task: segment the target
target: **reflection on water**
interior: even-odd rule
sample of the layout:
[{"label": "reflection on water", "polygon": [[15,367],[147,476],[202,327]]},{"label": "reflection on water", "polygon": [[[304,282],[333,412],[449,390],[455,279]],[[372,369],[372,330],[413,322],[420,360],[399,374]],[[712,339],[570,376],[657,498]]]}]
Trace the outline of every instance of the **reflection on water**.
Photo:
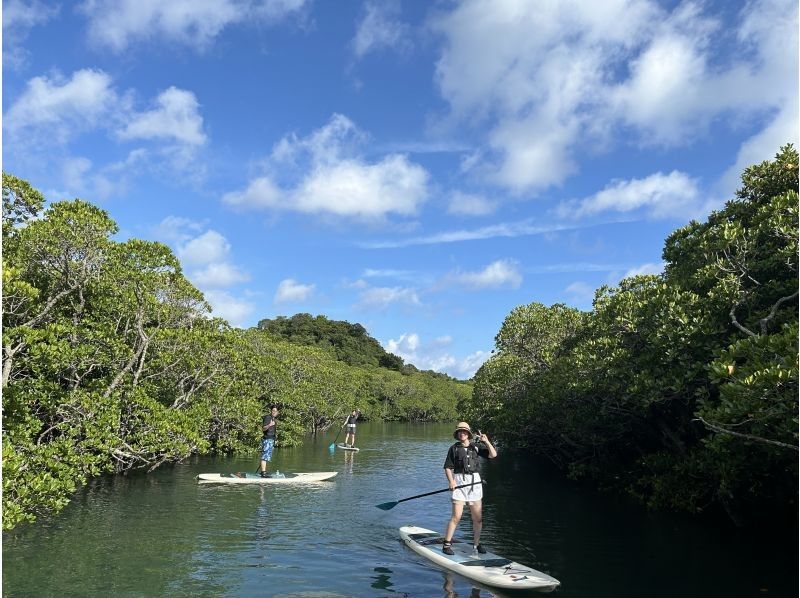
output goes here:
[{"label": "reflection on water", "polygon": [[[443,487],[442,462],[452,438],[452,425],[366,424],[359,426],[359,453],[329,449],[334,434],[312,438],[302,447],[275,450],[274,467],[285,473],[308,471],[338,471],[332,480],[309,484],[257,485],[198,484],[194,476],[203,472],[253,471],[258,466],[258,454],[227,458],[197,458],[150,474],[98,479],[79,492],[61,516],[3,533],[3,596],[215,596],[339,596],[476,597],[539,596],[494,590],[441,569],[406,547],[398,540],[398,527],[411,524],[442,531],[451,509],[447,492],[402,503],[387,512],[374,506]],[[481,473],[486,479],[482,541],[491,551],[553,575],[563,583],[555,595],[562,597],[622,598],[629,597],[797,596],[797,545],[779,546],[681,516],[647,512],[629,501],[599,494],[566,480],[535,463],[500,450],[499,458],[483,463]],[[466,515],[457,535],[469,539],[472,524]]]},{"label": "reflection on water", "polygon": [[393,572],[389,569],[384,567],[376,567],[373,569],[378,575],[374,577],[375,581],[371,584],[371,588],[383,590],[389,589],[393,585],[390,579],[390,574]]},{"label": "reflection on water", "polygon": [[[443,589],[445,598],[457,598],[460,596],[464,596],[467,594],[463,593],[459,594],[455,588],[455,575],[449,571],[444,574],[445,578]],[[489,592],[482,594],[479,588],[473,586],[471,589],[469,594],[470,598],[479,598],[483,595],[485,597],[495,596]]]},{"label": "reflection on water", "polygon": [[352,476],[353,470],[355,451],[344,451],[344,472]]}]

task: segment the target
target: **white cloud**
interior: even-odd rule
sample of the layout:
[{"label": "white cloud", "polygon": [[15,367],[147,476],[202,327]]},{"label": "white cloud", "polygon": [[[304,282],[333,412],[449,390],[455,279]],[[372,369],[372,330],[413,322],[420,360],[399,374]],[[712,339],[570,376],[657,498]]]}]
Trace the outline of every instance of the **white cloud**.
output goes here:
[{"label": "white cloud", "polygon": [[[782,114],[781,123],[788,126],[797,121],[797,4],[788,0],[757,0],[749,3],[736,15],[734,48],[715,42],[731,25],[712,13],[716,6],[687,1],[668,9],[653,0],[615,0],[599,3],[571,0],[548,3],[474,0],[465,0],[450,10],[442,10],[431,24],[444,40],[435,76],[442,96],[449,104],[449,127],[486,127],[486,154],[477,173],[516,192],[530,192],[557,185],[579,170],[581,154],[609,149],[616,144],[664,145],[681,146],[707,134],[711,122],[734,128],[742,117],[766,117],[765,129],[772,128],[770,114]],[[753,145],[759,145],[759,133],[754,136]],[[720,52],[727,51],[726,60],[720,60]],[[796,129],[783,134],[796,136]],[[621,130],[625,137],[613,138]]]},{"label": "white cloud", "polygon": [[674,145],[705,131],[699,129],[714,113],[725,109],[720,103],[720,99],[711,97],[707,88],[712,78],[708,64],[708,44],[717,25],[701,15],[698,5],[687,3],[678,7],[673,15],[661,24],[643,52],[630,61],[631,76],[610,93],[618,116],[646,133],[646,142]]},{"label": "white cloud", "polygon": [[463,358],[458,358],[447,352],[446,348],[452,340],[449,336],[440,337],[430,342],[424,342],[416,332],[402,333],[398,339],[390,339],[382,345],[386,350],[402,358],[406,363],[410,363],[422,370],[431,370],[446,373],[456,378],[463,379],[470,379],[477,370],[490,356],[490,352],[478,351]]},{"label": "white cloud", "polygon": [[741,186],[741,175],[745,168],[764,161],[773,159],[778,150],[787,143],[793,143],[796,148],[800,145],[798,135],[800,129],[797,98],[793,103],[789,103],[776,114],[761,131],[747,140],[740,146],[735,162],[722,176],[719,183],[720,193],[725,197],[731,197],[734,191]]},{"label": "white cloud", "polygon": [[366,164],[358,160],[343,161],[335,165],[316,170],[296,189],[293,198],[297,210],[308,213],[327,212],[343,216],[360,216],[368,218],[379,218],[390,212],[406,216],[415,214],[418,206],[426,197],[427,172],[420,166],[410,163],[405,156],[391,154],[376,164]]},{"label": "white cloud", "polygon": [[202,224],[186,219],[175,217],[168,217],[162,221],[157,230],[159,237],[175,243],[177,256],[185,266],[188,266],[187,277],[202,290],[226,287],[248,281],[250,277],[248,273],[227,261],[232,247],[224,236],[211,228],[200,234],[195,234],[204,228]]},{"label": "white cloud", "polygon": [[490,351],[483,351],[479,350],[457,361],[454,367],[450,368],[449,373],[454,377],[461,379],[468,379],[472,378],[483,363],[491,357]]},{"label": "white cloud", "polygon": [[242,327],[246,326],[250,315],[254,312],[255,308],[254,304],[237,298],[224,291],[212,290],[208,290],[204,292],[205,298],[212,307],[212,312],[214,316],[223,318],[229,322],[232,326]]},{"label": "white cloud", "polygon": [[274,303],[301,302],[307,301],[311,296],[315,289],[316,284],[303,284],[299,283],[293,279],[285,279],[280,282],[274,298]]},{"label": "white cloud", "polygon": [[177,250],[179,259],[184,262],[194,265],[206,265],[211,263],[224,261],[230,251],[230,245],[224,236],[213,230],[209,230],[201,235],[190,239],[179,245]]},{"label": "white cloud", "polygon": [[[69,79],[60,75],[35,77],[29,80],[24,90],[3,116],[4,131],[16,146],[18,159],[42,165],[48,161],[58,163],[63,161],[63,147],[80,135],[103,131],[113,133],[117,139],[151,139],[156,146],[146,150],[140,147],[130,150],[127,160],[106,164],[94,164],[95,171],[106,177],[110,185],[106,193],[125,187],[125,180],[132,170],[145,168],[168,177],[196,184],[205,177],[206,164],[198,158],[198,147],[206,141],[196,99],[192,92],[171,87],[156,98],[157,108],[151,111],[138,113],[133,109],[133,93],[119,93],[114,89],[111,77],[103,71],[84,69],[73,73]],[[114,177],[123,180],[112,182]]]},{"label": "white cloud", "polygon": [[498,260],[488,265],[482,270],[475,272],[463,272],[452,274],[447,278],[468,288],[479,290],[483,289],[509,287],[515,289],[521,285],[523,279],[516,262],[512,260]]},{"label": "white cloud", "polygon": [[135,42],[154,40],[164,40],[190,46],[197,50],[205,49],[227,26],[261,20],[269,22],[279,20],[294,13],[299,13],[307,2],[303,0],[173,0],[166,2],[159,0],[87,0],[80,7],[89,20],[89,39],[98,45],[120,53]]},{"label": "white cloud", "polygon": [[363,309],[384,309],[391,305],[396,303],[417,306],[421,305],[419,297],[415,289],[404,287],[372,287],[362,291],[359,296],[359,301],[357,307]]},{"label": "white cloud", "polygon": [[222,201],[230,206],[254,209],[260,209],[280,206],[283,195],[281,190],[267,177],[258,177],[250,182],[245,190],[237,192],[231,192],[227,193],[223,196]]},{"label": "white cloud", "polygon": [[18,68],[24,66],[27,61],[29,53],[22,45],[33,27],[43,24],[56,16],[60,12],[60,7],[52,5],[36,0],[28,2],[21,0],[5,0],[2,5],[3,37],[3,65]]},{"label": "white cloud", "polygon": [[391,339],[386,344],[386,350],[399,356],[407,355],[412,355],[418,349],[420,342],[419,335],[416,333],[403,333],[397,340]]},{"label": "white cloud", "polygon": [[479,195],[469,194],[458,191],[452,193],[448,207],[448,213],[457,215],[476,216],[481,216],[490,214],[495,210],[496,204]]},{"label": "white cloud", "polygon": [[356,154],[356,148],[365,136],[351,121],[342,115],[335,114],[328,123],[305,138],[289,135],[276,144],[270,157],[265,161],[266,175],[255,178],[245,190],[226,193],[222,202],[241,208],[290,210],[310,214],[324,214],[375,221],[380,221],[390,214],[409,216],[416,214],[419,206],[427,199],[429,175],[426,170],[400,154],[391,154],[374,163],[369,163]]},{"label": "white cloud", "polygon": [[173,216],[168,216],[161,221],[154,229],[154,234],[156,238],[168,244],[172,244],[178,246],[188,241],[205,227],[202,223],[181,217]]},{"label": "white cloud", "polygon": [[370,286],[368,282],[362,279],[358,279],[353,281],[344,280],[342,284],[343,288],[349,288],[361,290],[369,288]]},{"label": "white cloud", "polygon": [[101,173],[93,172],[93,163],[86,157],[72,157],[64,160],[62,167],[62,175],[63,183],[68,190],[68,195],[84,198],[93,201],[102,201],[121,191],[124,186],[122,182],[113,181]]},{"label": "white cloud", "polygon": [[552,233],[553,232],[586,228],[586,225],[573,225],[561,224],[539,225],[532,218],[521,222],[502,223],[471,230],[465,230],[447,231],[423,237],[409,237],[398,240],[376,241],[360,243],[360,247],[375,249],[404,247],[409,246],[448,243],[503,237],[514,237]]},{"label": "white cloud", "polygon": [[120,107],[120,99],[112,88],[112,80],[105,72],[88,69],[75,71],[69,80],[57,75],[51,79],[45,76],[36,77],[28,81],[25,89],[3,116],[3,125],[13,139],[24,135],[26,142],[30,142],[32,137],[46,137],[48,143],[63,143],[78,132],[106,124],[105,119],[114,120],[114,115]]},{"label": "white cloud", "polygon": [[570,296],[574,300],[581,303],[591,303],[595,294],[595,289],[590,285],[581,281],[577,281],[572,283],[564,289],[564,292]]},{"label": "white cloud", "polygon": [[368,278],[371,277],[391,277],[400,278],[407,277],[413,275],[413,272],[405,270],[381,269],[367,269],[363,272],[363,276]]},{"label": "white cloud", "polygon": [[652,274],[657,275],[663,272],[665,263],[660,262],[658,263],[646,263],[634,268],[628,270],[621,278],[627,278],[635,276]]},{"label": "white cloud", "polygon": [[263,17],[269,21],[278,21],[283,19],[292,14],[300,14],[306,6],[310,4],[310,0],[258,0],[251,3],[251,9],[252,13],[259,17]]},{"label": "white cloud", "polygon": [[15,30],[18,33],[22,30],[26,32],[31,28],[35,26],[46,22],[58,14],[60,7],[47,4],[38,0],[33,0],[29,2],[21,0],[8,0],[3,3],[2,19],[4,35]]},{"label": "white cloud", "polygon": [[169,216],[162,220],[153,231],[155,238],[173,246],[177,256],[183,265],[187,277],[204,295],[213,308],[213,314],[225,319],[234,326],[244,326],[247,318],[254,310],[254,305],[250,302],[235,297],[223,289],[251,280],[249,273],[228,261],[231,250],[230,244],[224,236],[215,230],[207,228],[205,223],[175,216]]},{"label": "white cloud", "polygon": [[573,153],[578,140],[582,142],[598,127],[599,108],[609,67],[616,64],[621,51],[640,40],[649,29],[648,23],[658,11],[645,0],[617,0],[600,4],[575,1],[552,3],[487,2],[479,0],[468,0],[435,21],[434,28],[445,36],[445,44],[437,66],[437,79],[442,95],[449,102],[455,121],[488,122],[490,129],[487,140],[493,151],[494,163],[490,163],[490,178],[517,191],[547,187],[561,182],[578,168]]},{"label": "white cloud", "polygon": [[627,267],[619,264],[580,262],[574,262],[570,263],[560,263],[545,265],[527,267],[526,271],[531,273],[540,274],[567,273],[578,272],[611,272],[618,271]]},{"label": "white cloud", "polygon": [[381,151],[407,153],[433,154],[442,153],[462,153],[470,150],[470,146],[458,141],[443,139],[438,140],[435,139],[416,141],[395,141],[375,146]]},{"label": "white cloud", "polygon": [[199,106],[194,93],[171,87],[159,95],[156,101],[158,106],[156,109],[135,115],[119,134],[122,139],[168,139],[190,145],[203,145],[206,141],[206,137],[202,130],[203,124],[203,119],[198,110]]},{"label": "white cloud", "polygon": [[211,263],[200,269],[192,271],[189,275],[190,278],[198,287],[206,289],[210,288],[227,287],[250,280],[250,275],[239,268],[227,262],[219,262],[217,263]]},{"label": "white cloud", "polygon": [[668,174],[656,173],[642,179],[622,180],[614,181],[602,190],[587,198],[562,204],[558,208],[558,213],[564,217],[580,218],[606,212],[630,213],[641,209],[653,218],[674,218],[683,219],[687,217],[707,213],[707,207],[698,188],[697,181],[682,172],[673,171]]},{"label": "white cloud", "polygon": [[400,11],[400,5],[398,1],[381,0],[377,1],[372,0],[365,3],[363,16],[358,25],[355,37],[353,41],[353,48],[357,58],[361,58],[369,52],[379,50],[383,48],[393,48],[397,50],[404,51],[410,48],[408,26],[396,18]]}]

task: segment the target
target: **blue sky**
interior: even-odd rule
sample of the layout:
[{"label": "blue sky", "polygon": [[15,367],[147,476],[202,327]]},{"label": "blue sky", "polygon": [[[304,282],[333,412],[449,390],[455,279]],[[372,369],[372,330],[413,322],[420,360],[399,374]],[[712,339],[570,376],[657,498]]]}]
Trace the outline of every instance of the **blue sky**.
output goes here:
[{"label": "blue sky", "polygon": [[502,321],[514,307],[536,301],[590,309],[595,288],[633,274],[660,272],[664,237],[693,218],[701,219],[732,196],[743,167],[769,158],[798,136],[798,9],[795,1],[707,2],[635,0],[466,0],[462,2],[275,0],[89,0],[82,2],[3,1],[3,168],[40,188],[49,201],[79,197],[105,208],[121,227],[120,236],[167,242],[218,314],[237,326],[254,326],[260,319],[305,312],[360,323],[389,350],[418,366],[467,379],[489,355]]}]

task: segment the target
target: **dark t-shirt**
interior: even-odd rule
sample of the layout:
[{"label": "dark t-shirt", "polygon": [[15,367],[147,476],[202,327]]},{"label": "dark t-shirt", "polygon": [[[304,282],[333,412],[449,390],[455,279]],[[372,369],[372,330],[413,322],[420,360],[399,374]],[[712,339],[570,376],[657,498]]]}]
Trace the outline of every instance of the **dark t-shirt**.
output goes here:
[{"label": "dark t-shirt", "polygon": [[464,447],[460,442],[456,442],[449,448],[444,465],[444,469],[453,469],[455,473],[473,473],[477,468],[477,457],[489,458],[489,449],[484,445],[471,442],[468,447]]},{"label": "dark t-shirt", "polygon": [[277,419],[270,414],[263,416],[262,429],[266,426],[275,420],[275,425],[269,428],[263,432],[263,438],[272,438],[274,439],[276,435]]},{"label": "dark t-shirt", "polygon": [[346,423],[348,425],[355,425],[356,421],[359,417],[357,413],[356,415],[352,415],[348,416]]}]

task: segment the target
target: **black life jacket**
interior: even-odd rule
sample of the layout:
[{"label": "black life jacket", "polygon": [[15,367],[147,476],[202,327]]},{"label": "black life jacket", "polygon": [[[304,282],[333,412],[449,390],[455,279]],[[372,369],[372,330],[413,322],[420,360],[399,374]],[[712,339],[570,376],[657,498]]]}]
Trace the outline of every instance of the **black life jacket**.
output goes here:
[{"label": "black life jacket", "polygon": [[454,473],[470,474],[477,473],[479,457],[477,445],[471,443],[465,448],[460,442],[454,443]]}]

